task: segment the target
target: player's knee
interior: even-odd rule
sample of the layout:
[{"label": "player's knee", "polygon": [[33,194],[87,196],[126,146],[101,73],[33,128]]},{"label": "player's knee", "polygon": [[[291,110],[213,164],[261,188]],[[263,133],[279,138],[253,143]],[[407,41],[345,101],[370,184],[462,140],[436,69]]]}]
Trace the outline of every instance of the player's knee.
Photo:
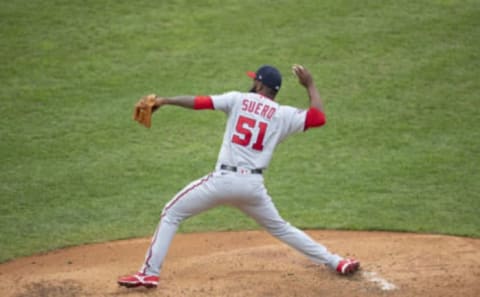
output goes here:
[{"label": "player's knee", "polygon": [[178,225],[185,219],[181,216],[180,216],[173,211],[171,210],[167,210],[164,209],[163,213],[162,211],[162,215],[161,222],[173,225]]}]

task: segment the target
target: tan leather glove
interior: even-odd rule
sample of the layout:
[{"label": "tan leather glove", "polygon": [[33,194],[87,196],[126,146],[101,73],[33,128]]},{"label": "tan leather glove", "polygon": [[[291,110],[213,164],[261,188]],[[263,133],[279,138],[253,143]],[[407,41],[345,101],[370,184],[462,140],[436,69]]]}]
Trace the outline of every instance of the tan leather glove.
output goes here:
[{"label": "tan leather glove", "polygon": [[143,97],[136,103],[133,115],[134,120],[148,128],[152,127],[151,126],[151,121],[153,110],[155,105],[156,97],[157,97],[154,93]]}]

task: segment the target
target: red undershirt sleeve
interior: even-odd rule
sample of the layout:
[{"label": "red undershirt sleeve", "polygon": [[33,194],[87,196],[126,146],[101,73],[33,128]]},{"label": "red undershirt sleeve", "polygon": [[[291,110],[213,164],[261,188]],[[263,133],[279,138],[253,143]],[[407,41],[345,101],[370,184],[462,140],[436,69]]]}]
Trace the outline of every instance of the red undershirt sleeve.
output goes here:
[{"label": "red undershirt sleeve", "polygon": [[326,122],[326,118],[324,113],[316,108],[312,107],[307,110],[307,112],[305,122],[304,131],[310,128],[323,126]]},{"label": "red undershirt sleeve", "polygon": [[208,109],[214,109],[214,107],[212,99],[210,96],[196,96],[194,99],[194,108],[195,110]]}]

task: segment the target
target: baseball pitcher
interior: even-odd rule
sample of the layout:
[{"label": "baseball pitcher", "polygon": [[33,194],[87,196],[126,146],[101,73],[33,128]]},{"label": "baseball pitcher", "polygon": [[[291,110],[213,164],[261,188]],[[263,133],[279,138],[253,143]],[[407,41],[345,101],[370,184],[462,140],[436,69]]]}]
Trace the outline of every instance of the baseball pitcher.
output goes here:
[{"label": "baseball pitcher", "polygon": [[307,91],[310,104],[309,108],[305,110],[279,104],[275,98],[281,86],[282,78],[278,70],[272,66],[264,65],[255,72],[246,72],[254,80],[250,92],[229,92],[221,95],[205,96],[180,96],[168,98],[151,95],[142,98],[135,106],[134,119],[150,128],[152,113],[165,105],[173,105],[198,110],[210,109],[224,112],[227,116],[224,136],[214,171],[188,185],[175,195],[165,206],[162,212],[160,222],[154,234],[141,269],[136,273],[119,279],[117,284],[127,287],[142,286],[152,288],[158,285],[161,268],[172,240],[180,224],[183,220],[219,205],[229,205],[239,209],[251,217],[272,235],[305,255],[315,263],[324,264],[342,275],[352,274],[359,269],[360,263],[354,259],[345,259],[328,251],[325,247],[315,241],[302,231],[289,224],[279,214],[264,184],[263,172],[267,169],[276,146],[289,135],[324,125],[326,120],[320,95],[308,70],[301,65],[294,65],[292,70]]}]

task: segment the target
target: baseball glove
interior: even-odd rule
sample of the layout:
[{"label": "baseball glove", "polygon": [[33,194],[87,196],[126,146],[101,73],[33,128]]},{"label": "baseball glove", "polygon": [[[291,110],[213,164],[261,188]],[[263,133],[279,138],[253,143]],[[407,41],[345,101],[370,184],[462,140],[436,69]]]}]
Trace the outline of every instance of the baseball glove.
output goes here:
[{"label": "baseball glove", "polygon": [[143,97],[136,103],[133,116],[134,120],[148,128],[152,127],[151,126],[151,119],[154,108],[156,95],[154,94],[150,94],[152,95],[145,96]]}]

